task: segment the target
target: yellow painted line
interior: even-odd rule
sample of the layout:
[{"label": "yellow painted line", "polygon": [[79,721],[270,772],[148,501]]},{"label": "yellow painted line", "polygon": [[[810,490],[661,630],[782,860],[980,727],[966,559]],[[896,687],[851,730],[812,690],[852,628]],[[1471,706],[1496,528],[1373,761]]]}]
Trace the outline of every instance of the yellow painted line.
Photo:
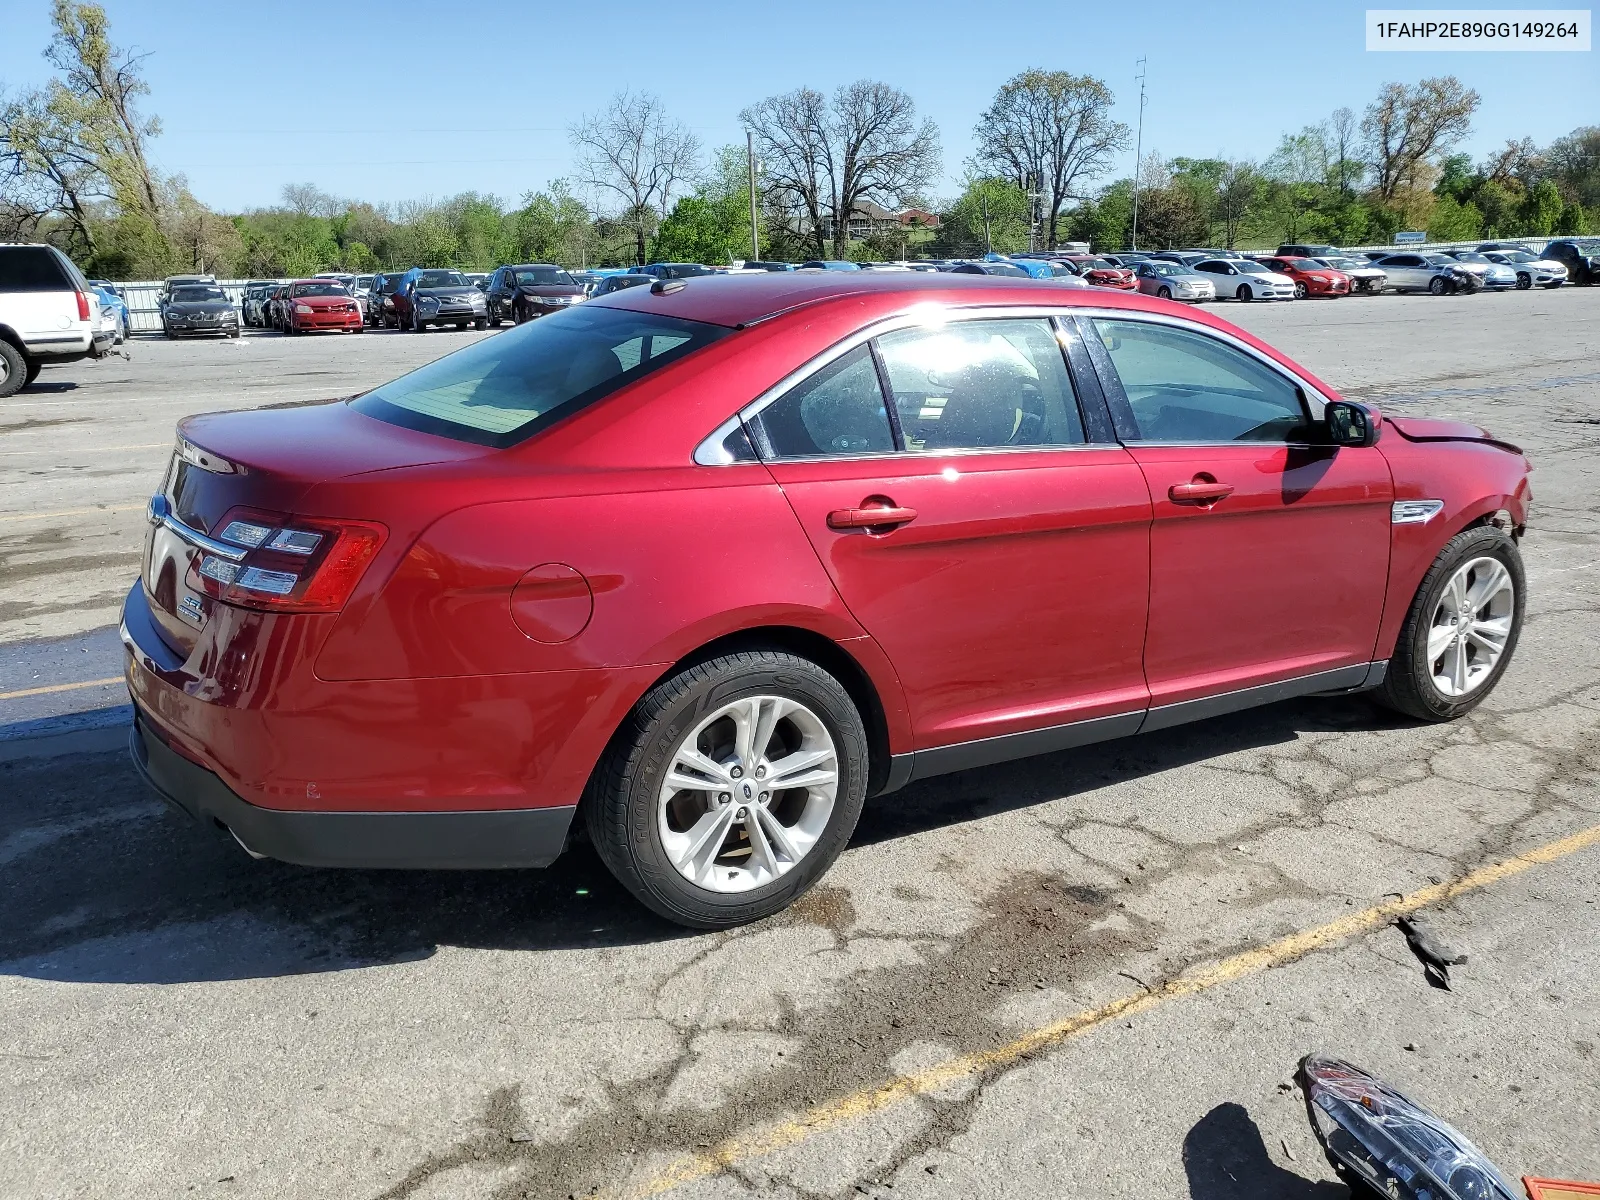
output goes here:
[{"label": "yellow painted line", "polygon": [[77,453],[122,451],[158,448],[170,448],[171,441],[161,443],[149,444],[135,444],[104,446],[82,446],[47,448],[38,448],[0,451],[3,455],[44,455],[51,454],[67,457]]},{"label": "yellow painted line", "polygon": [[1129,995],[1038,1028],[1001,1047],[960,1056],[920,1072],[813,1107],[796,1118],[747,1135],[732,1137],[703,1153],[680,1158],[624,1196],[641,1200],[717,1174],[742,1163],[791,1147],[825,1131],[961,1080],[1008,1066],[1108,1022],[1150,1010],[1167,1001],[1201,993],[1335,945],[1389,923],[1396,918],[1513,877],[1535,866],[1550,863],[1600,843],[1599,825],[1514,857],[1481,867],[1456,880],[1427,887],[1314,928],[1297,933],[1194,970],[1143,993]]},{"label": "yellow painted line", "polygon": [[30,520],[37,520],[107,513],[118,513],[146,509],[147,503],[125,505],[118,505],[38,513],[29,513],[0,515],[0,522],[10,522]]},{"label": "yellow painted line", "polygon": [[8,692],[0,693],[0,701],[92,688],[107,686],[124,682],[123,676],[113,678],[45,686]]}]

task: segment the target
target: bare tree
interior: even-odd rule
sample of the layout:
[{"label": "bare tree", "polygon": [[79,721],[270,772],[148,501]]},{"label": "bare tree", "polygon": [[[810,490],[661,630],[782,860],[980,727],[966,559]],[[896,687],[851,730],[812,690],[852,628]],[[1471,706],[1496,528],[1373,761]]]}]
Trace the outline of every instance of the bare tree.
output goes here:
[{"label": "bare tree", "polygon": [[1352,109],[1342,106],[1333,112],[1324,127],[1334,182],[1341,200],[1349,200],[1364,171],[1359,155],[1360,124]]},{"label": "bare tree", "polygon": [[1069,201],[1086,198],[1082,184],[1108,171],[1115,152],[1127,146],[1130,129],[1110,117],[1113,95],[1103,82],[1093,78],[1031,68],[1005,82],[975,128],[977,164],[984,170],[1012,179],[1024,192],[1041,194],[1049,246],[1056,245],[1060,213]]},{"label": "bare tree", "polygon": [[1226,249],[1234,249],[1241,229],[1248,216],[1252,215],[1261,194],[1264,181],[1254,165],[1247,161],[1232,161],[1225,164],[1217,180],[1216,214],[1223,224]]},{"label": "bare tree", "polygon": [[1426,164],[1468,135],[1472,117],[1480,103],[1479,94],[1451,75],[1421,80],[1413,89],[1394,82],[1385,86],[1374,103],[1368,108],[1361,124],[1368,160],[1374,172],[1376,194],[1383,203],[1392,203],[1403,189],[1416,185]]},{"label": "bare tree", "polygon": [[769,98],[741,112],[741,121],[754,133],[765,166],[768,191],[787,198],[793,209],[804,214],[819,253],[823,250],[825,224],[831,222],[833,255],[841,259],[848,251],[850,218],[864,201],[893,206],[924,191],[940,168],[939,135],[932,121],[917,122],[914,102],[908,94],[881,82],[860,80],[836,90],[830,102],[808,88]]},{"label": "bare tree", "polygon": [[1487,158],[1480,168],[1486,180],[1503,185],[1509,183],[1526,184],[1539,174],[1544,165],[1543,158],[1530,137],[1519,139],[1508,139],[1505,145]]},{"label": "bare tree", "polygon": [[765,99],[739,113],[741,123],[753,133],[763,168],[763,185],[771,204],[780,210],[782,221],[812,244],[812,252],[819,258],[826,254],[823,238],[825,210],[833,198],[828,178],[828,127],[827,100],[821,93],[804,87]]},{"label": "bare tree", "polygon": [[622,219],[634,233],[638,263],[645,263],[648,238],[659,216],[668,210],[674,191],[694,178],[699,162],[699,142],[686,127],[668,117],[656,95],[626,91],[616,94],[602,113],[584,117],[568,131],[576,155],[578,180],[599,194],[615,197],[622,211]]},{"label": "bare tree", "polygon": [[331,218],[339,215],[346,210],[349,204],[309,182],[300,184],[288,184],[283,187],[281,194],[283,205],[287,210],[300,216]]}]

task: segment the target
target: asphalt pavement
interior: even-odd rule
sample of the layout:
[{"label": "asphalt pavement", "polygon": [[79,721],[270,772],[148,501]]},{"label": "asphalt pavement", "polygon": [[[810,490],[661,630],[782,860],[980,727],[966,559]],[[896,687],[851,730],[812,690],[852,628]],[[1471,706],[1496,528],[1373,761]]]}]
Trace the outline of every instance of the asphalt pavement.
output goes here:
[{"label": "asphalt pavement", "polygon": [[[0,1190],[6,1197],[1069,1196],[1330,1199],[1346,1194],[1316,1151],[1291,1075],[1305,1052],[1336,1053],[1386,1076],[1465,1130],[1507,1173],[1600,1178],[1600,620],[1600,289],[1549,293],[1219,305],[1214,311],[1266,337],[1347,394],[1398,412],[1472,419],[1526,448],[1537,469],[1528,538],[1529,620],[1509,673],[1485,705],[1452,726],[1418,726],[1357,698],[1303,700],[1134,739],[924,782],[870,804],[853,843],[818,889],[784,915],[728,934],[688,934],[641,911],[582,845],[542,873],[322,872],[248,859],[233,843],[173,819],[144,793],[120,750],[116,605],[137,571],[142,507],[169,454],[174,420],[183,413],[351,393],[481,335],[449,333],[133,344],[132,359],[59,368],[0,406]],[[1391,918],[1420,910],[1467,959],[1445,991],[1430,985]]]}]

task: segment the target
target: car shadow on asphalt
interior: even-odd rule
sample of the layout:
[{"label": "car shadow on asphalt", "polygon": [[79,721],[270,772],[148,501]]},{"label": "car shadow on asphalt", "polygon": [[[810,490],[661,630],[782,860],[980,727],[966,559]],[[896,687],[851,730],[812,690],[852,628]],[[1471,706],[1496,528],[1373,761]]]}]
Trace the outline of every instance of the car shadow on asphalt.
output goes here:
[{"label": "car shadow on asphalt", "polygon": [[[650,914],[620,886],[581,838],[550,868],[533,871],[404,872],[320,870],[249,858],[228,836],[172,815],[148,794],[124,755],[111,753],[0,765],[0,965],[0,974],[64,982],[169,983],[252,978],[343,970],[429,958],[442,945],[520,951],[638,945],[696,936]],[[854,843],[882,842],[1145,776],[1222,754],[1294,741],[1303,732],[1394,727],[1400,720],[1356,698],[1289,703],[1134,739],[931,780],[869,802]]]},{"label": "car shadow on asphalt", "polygon": [[1244,1107],[1230,1101],[1216,1106],[1191,1128],[1184,1140],[1182,1154],[1191,1200],[1345,1200],[1352,1195],[1344,1184],[1311,1181],[1273,1162],[1259,1129]]}]

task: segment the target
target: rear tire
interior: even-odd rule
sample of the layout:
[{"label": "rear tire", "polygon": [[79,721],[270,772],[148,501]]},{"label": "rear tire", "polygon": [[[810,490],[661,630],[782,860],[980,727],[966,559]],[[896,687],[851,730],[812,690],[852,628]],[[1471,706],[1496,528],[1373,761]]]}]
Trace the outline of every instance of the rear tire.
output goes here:
[{"label": "rear tire", "polygon": [[[1378,699],[1387,706],[1422,721],[1439,722],[1451,721],[1472,710],[1493,690],[1512,658],[1521,630],[1526,604],[1525,575],[1516,541],[1499,529],[1482,525],[1461,532],[1447,542],[1420,584],[1401,630]],[[1512,592],[1502,648],[1484,673],[1464,692],[1449,695],[1434,679],[1441,663],[1448,670],[1447,658],[1452,652],[1448,643],[1449,626],[1434,619],[1447,608],[1446,593],[1465,568],[1496,562],[1505,570]],[[1430,655],[1430,639],[1447,639],[1443,658]],[[1464,662],[1476,647],[1468,637],[1460,650]],[[1475,577],[1486,578],[1493,568],[1476,572]]]},{"label": "rear tire", "polygon": [[36,377],[37,365],[25,359],[18,348],[7,341],[0,338],[0,397],[8,397],[19,391]]},{"label": "rear tire", "polygon": [[[858,710],[840,682],[812,661],[781,651],[754,650],[727,654],[686,668],[652,688],[623,723],[590,783],[582,804],[591,840],[608,868],[642,903],[669,920],[694,928],[719,930],[760,919],[787,907],[817,881],[849,841],[864,803],[869,762],[866,733]],[[755,803],[737,797],[718,805],[715,789],[679,791],[664,799],[664,784],[688,741],[725,706],[754,697],[783,699],[832,751],[835,768],[833,799],[810,844],[797,836],[792,845],[807,847],[764,884],[718,891],[691,880],[669,854],[663,832],[680,815],[688,831],[719,810],[732,812],[713,845],[732,848],[699,858],[701,878],[731,878],[758,865],[747,828],[735,816],[748,810],[762,831],[787,812],[792,799],[809,806],[812,789],[793,789],[773,799],[762,820]],[[738,762],[736,749],[708,751],[715,763]],[[778,743],[783,719],[767,727],[772,746]],[[755,767],[730,789],[737,789],[758,775]],[[782,826],[791,833],[801,829],[801,816]],[[691,804],[687,813],[674,807],[685,800]],[[678,858],[689,862],[680,844]]]}]

